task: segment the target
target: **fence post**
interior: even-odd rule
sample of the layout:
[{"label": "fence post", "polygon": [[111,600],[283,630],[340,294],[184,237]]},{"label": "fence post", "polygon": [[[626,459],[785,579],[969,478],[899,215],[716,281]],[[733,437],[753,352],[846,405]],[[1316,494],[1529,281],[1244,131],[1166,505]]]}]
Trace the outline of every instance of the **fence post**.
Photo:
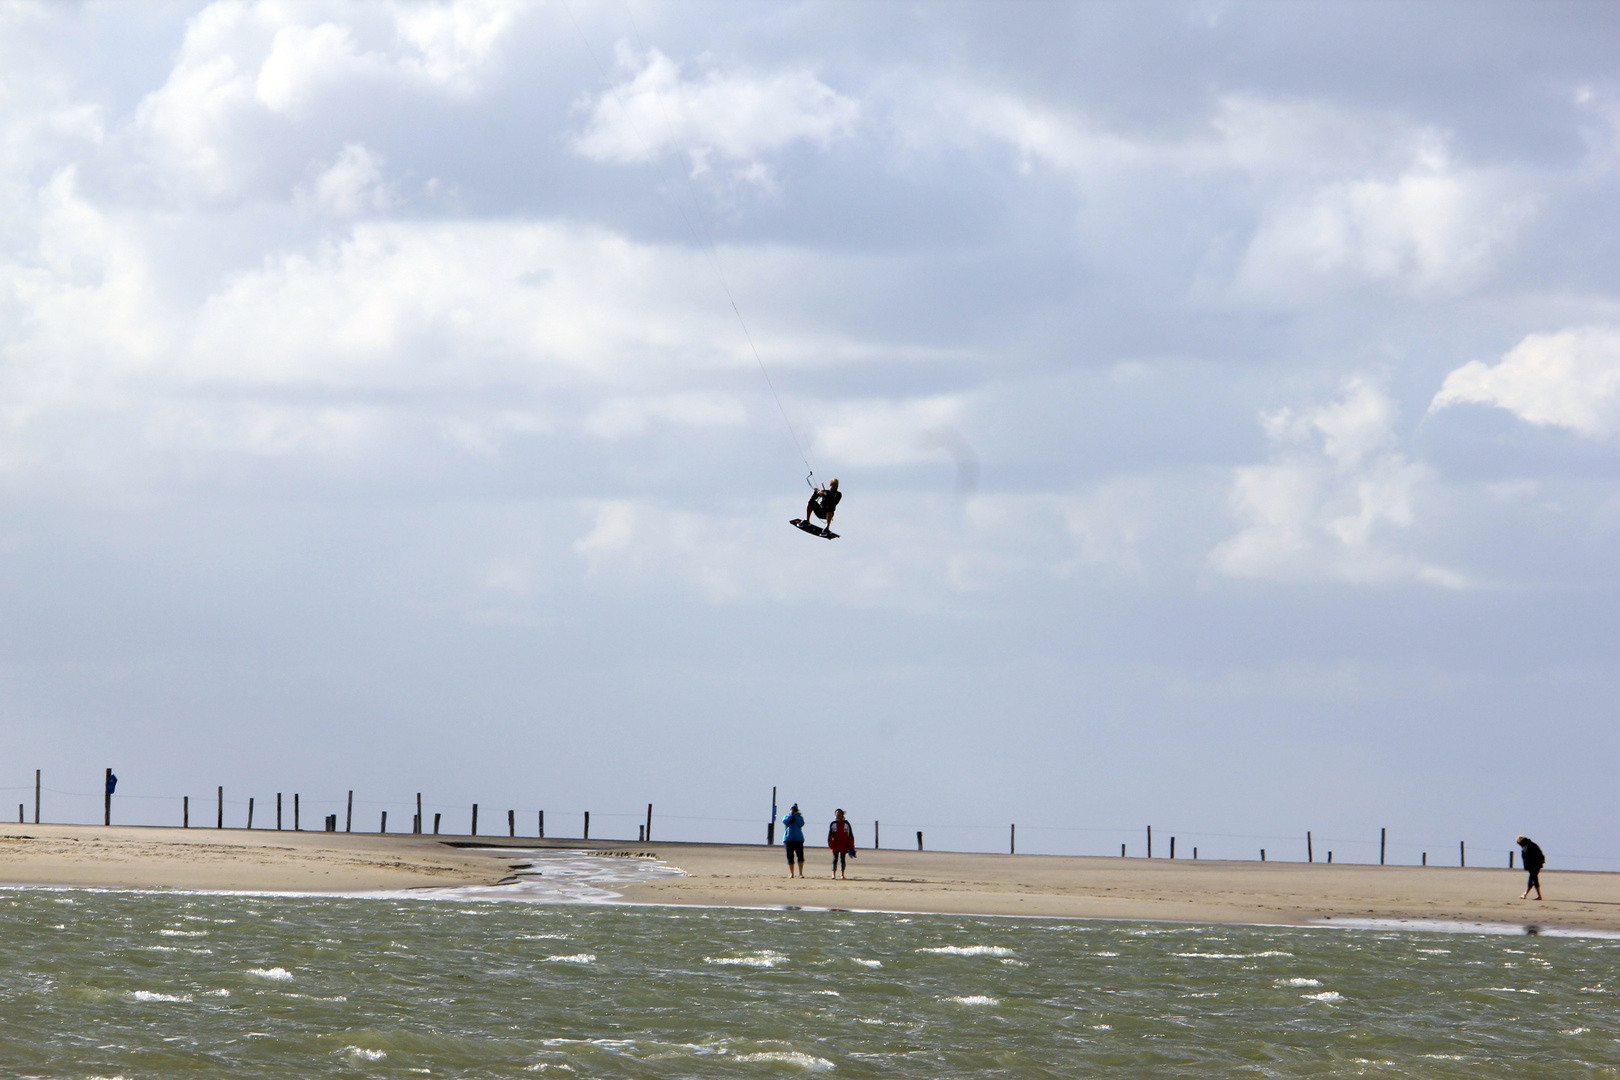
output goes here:
[{"label": "fence post", "polygon": [[647,818],[645,830],[645,842],[650,842],[653,812],[653,804],[649,803],[647,809]]},{"label": "fence post", "polygon": [[436,812],[434,817],[433,834],[438,836],[440,833],[441,813]]},{"label": "fence post", "polygon": [[1197,862],[1198,856],[1198,848],[1196,845],[1193,850],[1193,860]]},{"label": "fence post", "polygon": [[216,829],[224,829],[223,820],[223,785],[217,786],[217,806]]},{"label": "fence post", "polygon": [[1016,825],[1015,823],[1010,826],[1009,854],[1016,854]]},{"label": "fence post", "polygon": [[283,823],[282,806],[282,793],[276,793],[276,830],[281,832]]},{"label": "fence post", "polygon": [[345,827],[344,832],[352,832],[353,794],[353,789],[348,790],[347,807],[345,819]]},{"label": "fence post", "polygon": [[1426,858],[1426,852],[1423,852],[1421,856],[1421,865],[1425,867],[1427,866]]},{"label": "fence post", "polygon": [[1312,834],[1308,829],[1307,834],[1307,847],[1308,863],[1314,863],[1312,843]]},{"label": "fence post", "polygon": [[1512,870],[1514,867],[1514,852],[1510,850],[1508,854],[1508,869]]},{"label": "fence post", "polygon": [[253,817],[254,809],[254,798],[250,797],[248,805],[248,812],[246,829],[251,830],[252,828]]},{"label": "fence post", "polygon": [[1262,848],[1260,851],[1260,860],[1263,864],[1266,860],[1266,851]]},{"label": "fence post", "polygon": [[104,825],[110,826],[110,816],[112,795],[116,782],[111,767],[105,769]]},{"label": "fence post", "polygon": [[875,820],[874,823],[874,841],[873,846],[874,850],[880,849],[880,839],[879,834],[880,826],[880,822]]},{"label": "fence post", "polygon": [[1169,857],[1172,861],[1175,859],[1176,837],[1172,836],[1170,839],[1169,850]]},{"label": "fence post", "polygon": [[543,839],[545,838],[544,810],[538,811],[538,838]]},{"label": "fence post", "polygon": [[478,804],[472,804],[471,815],[471,826],[470,835],[477,836],[478,822]]},{"label": "fence post", "polygon": [[924,850],[923,843],[923,833],[920,829],[916,834],[917,840],[917,849],[919,852]]},{"label": "fence post", "polygon": [[1152,829],[1150,824],[1147,828],[1146,855],[1148,859],[1152,859]]},{"label": "fence post", "polygon": [[381,811],[379,832],[386,835],[387,810]]},{"label": "fence post", "polygon": [[583,818],[584,822],[583,831],[583,839],[588,840],[589,838],[590,818],[590,811],[583,811]]},{"label": "fence post", "polygon": [[41,770],[36,769],[36,774],[34,796],[34,824],[40,824],[41,782]]},{"label": "fence post", "polygon": [[[189,796],[183,796],[183,828],[189,828]],[[19,821],[22,820],[20,815]]]},{"label": "fence post", "polygon": [[419,791],[416,795],[416,812],[415,819],[413,823],[413,833],[419,835],[422,831],[422,796]]},{"label": "fence post", "polygon": [[1466,854],[1465,841],[1459,841],[1459,861],[1461,867],[1466,867]]},{"label": "fence post", "polygon": [[301,831],[300,814],[300,795],[295,792],[293,801],[294,817],[294,831]]},{"label": "fence post", "polygon": [[1126,844],[1122,842],[1121,847],[1121,857],[1124,858],[1126,857]]},{"label": "fence post", "polygon": [[1387,830],[1384,828],[1380,828],[1380,866],[1385,865],[1385,856],[1386,836]]},{"label": "fence post", "polygon": [[515,837],[515,810],[508,810],[509,836],[511,837]]}]

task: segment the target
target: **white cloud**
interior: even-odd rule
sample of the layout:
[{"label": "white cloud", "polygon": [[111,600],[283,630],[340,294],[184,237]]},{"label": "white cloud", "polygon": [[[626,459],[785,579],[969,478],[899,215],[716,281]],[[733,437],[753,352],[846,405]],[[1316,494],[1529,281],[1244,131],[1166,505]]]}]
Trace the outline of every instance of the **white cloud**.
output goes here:
[{"label": "white cloud", "polygon": [[591,107],[588,128],[574,140],[575,151],[593,160],[616,163],[647,163],[672,152],[690,154],[695,172],[704,171],[711,156],[738,165],[737,176],[759,182],[768,176],[758,158],[802,140],[825,147],[851,134],[860,115],[859,103],[830,89],[808,70],[785,71],[761,76],[710,71],[702,81],[683,81],[679,64],[653,48],[641,61],[622,42],[617,49],[620,66],[638,72],[628,81],[602,94]]},{"label": "white cloud", "polygon": [[1229,509],[1243,524],[1242,530],[1213,549],[1208,562],[1219,572],[1238,577],[1293,579],[1329,578],[1355,582],[1414,580],[1456,588],[1466,584],[1461,575],[1441,567],[1431,566],[1399,551],[1388,539],[1414,524],[1414,505],[1431,471],[1394,450],[1395,407],[1385,394],[1364,378],[1348,381],[1338,401],[1301,414],[1287,410],[1261,418],[1275,449],[1271,463],[1237,468],[1228,495]]},{"label": "white cloud", "polygon": [[683,393],[679,394],[642,397],[615,397],[602,401],[584,421],[584,431],[607,440],[642,434],[653,420],[697,427],[741,425],[747,420],[747,412],[735,397],[715,394]]},{"label": "white cloud", "polygon": [[346,217],[373,211],[384,211],[396,204],[396,196],[383,175],[384,159],[359,143],[347,144],[333,163],[318,174],[309,188],[300,191],[300,201],[331,215]]},{"label": "white cloud", "polygon": [[1494,365],[1474,360],[1449,373],[1431,405],[1431,411],[1462,402],[1498,406],[1533,424],[1562,427],[1593,438],[1611,438],[1620,433],[1620,329],[1593,326],[1568,329],[1557,333],[1528,335]]},{"label": "white cloud", "polygon": [[831,464],[872,467],[902,466],[937,460],[941,457],[940,431],[954,428],[962,421],[967,401],[961,395],[949,394],[897,401],[883,400],[850,402],[832,407],[826,418],[814,424],[812,439],[813,454]]}]

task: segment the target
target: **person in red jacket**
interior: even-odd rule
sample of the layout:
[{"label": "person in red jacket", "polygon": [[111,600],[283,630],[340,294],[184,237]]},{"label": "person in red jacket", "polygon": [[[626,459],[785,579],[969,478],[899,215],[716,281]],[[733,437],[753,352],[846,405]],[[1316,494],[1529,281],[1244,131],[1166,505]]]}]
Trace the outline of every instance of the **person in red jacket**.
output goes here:
[{"label": "person in red jacket", "polygon": [[845,811],[839,808],[835,813],[835,820],[829,824],[828,845],[832,852],[834,878],[847,877],[843,872],[846,865],[847,856],[855,852],[855,845],[852,827],[845,819]]}]

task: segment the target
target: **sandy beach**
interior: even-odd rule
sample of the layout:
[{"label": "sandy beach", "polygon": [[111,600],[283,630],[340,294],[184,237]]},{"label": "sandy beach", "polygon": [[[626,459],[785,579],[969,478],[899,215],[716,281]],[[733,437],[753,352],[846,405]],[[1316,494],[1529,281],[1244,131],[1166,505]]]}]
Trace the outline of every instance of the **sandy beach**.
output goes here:
[{"label": "sandy beach", "polygon": [[53,825],[0,825],[0,883],[149,888],[338,892],[497,884],[509,871],[504,846],[654,855],[687,875],[621,887],[625,902],[700,906],[805,907],[940,913],[1233,923],[1303,924],[1335,920],[1427,920],[1620,931],[1620,874],[1552,870],[1543,873],[1544,902],[1518,900],[1525,875],[1505,869],[1306,864],[866,850],[852,861],[847,881],[828,878],[825,851],[811,852],[808,879],[788,881],[781,849],[756,846],[292,832]]}]

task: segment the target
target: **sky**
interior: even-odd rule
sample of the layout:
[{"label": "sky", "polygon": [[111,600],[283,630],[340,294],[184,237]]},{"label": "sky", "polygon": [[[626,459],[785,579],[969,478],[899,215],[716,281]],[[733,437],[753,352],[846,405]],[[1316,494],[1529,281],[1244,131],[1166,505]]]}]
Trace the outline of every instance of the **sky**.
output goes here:
[{"label": "sky", "polygon": [[[115,821],[213,823],[219,785],[231,826],[298,792],[306,828],[355,799],[355,828],[408,822],[416,792],[451,832],[547,810],[549,834],[633,837],[651,802],[657,839],[763,840],[774,788],[816,823],[845,807],[864,847],[877,820],[886,845],[1004,851],[1016,822],[1020,851],[1143,855],[1146,827],[1210,858],[1305,858],[1372,861],[1385,828],[1389,861],[1500,864],[1520,832],[1541,841],[1554,866],[1617,870],[1620,538],[1620,9],[1600,3],[668,3],[640,0],[0,4],[0,785],[31,811],[38,768],[46,820],[99,821],[103,769],[119,774]],[[832,542],[795,531],[811,471],[845,491]]]}]

